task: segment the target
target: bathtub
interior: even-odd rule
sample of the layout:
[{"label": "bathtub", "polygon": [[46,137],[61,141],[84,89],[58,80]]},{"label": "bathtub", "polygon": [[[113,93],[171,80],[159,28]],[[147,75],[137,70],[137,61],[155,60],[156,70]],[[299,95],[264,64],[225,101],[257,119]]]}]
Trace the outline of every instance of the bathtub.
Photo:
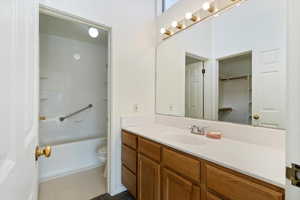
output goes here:
[{"label": "bathtub", "polygon": [[44,182],[56,178],[61,177],[94,168],[104,165],[104,161],[98,160],[96,152],[98,147],[107,143],[107,137],[91,139],[89,139],[70,143],[60,144],[52,146],[52,154],[50,158],[41,158],[39,161],[39,182]]}]

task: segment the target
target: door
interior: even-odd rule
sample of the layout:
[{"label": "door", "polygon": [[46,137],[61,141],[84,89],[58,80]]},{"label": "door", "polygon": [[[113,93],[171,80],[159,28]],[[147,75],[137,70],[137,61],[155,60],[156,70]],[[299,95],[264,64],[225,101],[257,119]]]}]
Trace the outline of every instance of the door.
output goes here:
[{"label": "door", "polygon": [[[287,119],[287,134],[286,157],[286,161],[287,167],[292,167],[292,164],[298,165],[300,167],[300,123],[299,124],[300,107],[300,58],[299,54],[300,50],[300,11],[299,13],[300,5],[300,0],[288,0],[288,40],[288,56],[287,54],[288,61],[287,82],[288,88]],[[287,180],[286,191],[286,200],[296,200],[300,199],[300,184],[297,185],[292,184],[291,180]],[[298,173],[298,177],[295,177],[300,181],[300,173]]]},{"label": "door", "polygon": [[195,186],[189,181],[179,176],[173,172],[164,168],[163,171],[163,196],[163,200],[200,200],[200,188],[196,186]]},{"label": "door", "polygon": [[38,95],[37,91],[38,87],[37,49],[38,7],[36,0],[0,0],[0,24],[1,28],[0,47],[0,65],[1,69],[0,78],[0,89],[1,93],[0,104],[0,118],[1,122],[0,145],[0,199],[11,200],[37,200],[38,185],[37,166],[34,154],[37,143],[38,111]]},{"label": "door", "polygon": [[285,115],[284,110],[285,112],[286,84],[286,77],[284,57],[284,50],[280,48],[275,48],[262,51],[254,51],[252,55],[253,57],[253,64],[252,71],[253,69],[252,85],[253,83],[252,92],[252,124],[256,126],[260,126],[272,128],[285,128],[284,120]]},{"label": "door", "polygon": [[198,62],[196,63],[190,64],[186,66],[186,93],[185,102],[186,108],[186,112],[185,116],[187,117],[196,118],[200,119],[203,118],[203,74],[202,75],[203,64],[202,62]]},{"label": "door", "polygon": [[138,157],[138,199],[141,200],[159,200],[160,198],[160,165],[149,159],[139,154]]}]

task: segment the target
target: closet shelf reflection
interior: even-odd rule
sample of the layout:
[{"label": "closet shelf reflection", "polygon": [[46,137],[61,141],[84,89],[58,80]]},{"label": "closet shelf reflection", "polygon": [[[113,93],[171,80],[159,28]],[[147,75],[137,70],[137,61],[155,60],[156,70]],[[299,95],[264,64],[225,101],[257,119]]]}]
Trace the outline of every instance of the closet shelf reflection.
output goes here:
[{"label": "closet shelf reflection", "polygon": [[223,108],[219,108],[219,112],[231,112],[233,109],[230,107],[221,107]]},{"label": "closet shelf reflection", "polygon": [[242,79],[246,79],[246,80],[250,78],[252,76],[239,76],[235,77],[225,78],[220,78],[220,81],[236,80]]}]

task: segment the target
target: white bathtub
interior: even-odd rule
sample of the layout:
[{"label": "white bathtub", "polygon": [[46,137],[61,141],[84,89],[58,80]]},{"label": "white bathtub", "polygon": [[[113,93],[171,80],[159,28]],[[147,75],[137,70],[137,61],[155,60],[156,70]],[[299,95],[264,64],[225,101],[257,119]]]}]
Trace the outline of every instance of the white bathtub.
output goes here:
[{"label": "white bathtub", "polygon": [[39,161],[39,178],[40,182],[42,182],[56,178],[79,172],[98,167],[105,164],[104,162],[99,160],[96,155],[97,148],[103,144],[107,143],[107,138],[98,138],[94,139],[90,139],[76,142],[56,145],[52,146],[52,153],[51,157],[47,159],[42,157]]}]

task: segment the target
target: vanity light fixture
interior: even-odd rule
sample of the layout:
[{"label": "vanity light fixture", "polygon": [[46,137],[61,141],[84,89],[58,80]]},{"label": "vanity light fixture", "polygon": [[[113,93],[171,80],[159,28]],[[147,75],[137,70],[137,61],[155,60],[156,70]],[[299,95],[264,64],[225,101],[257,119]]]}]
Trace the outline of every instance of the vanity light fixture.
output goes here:
[{"label": "vanity light fixture", "polygon": [[205,4],[204,2],[202,6],[203,10],[207,11],[210,7],[210,2],[205,2]]},{"label": "vanity light fixture", "polygon": [[[235,6],[239,6],[243,2],[248,1],[246,0],[207,0],[206,2],[202,4],[202,8],[201,8],[193,13],[189,12],[185,14],[185,19],[177,21],[174,21],[171,23],[171,27],[164,28],[164,27],[160,29],[160,32],[162,36],[162,40],[169,38],[175,34],[180,32],[192,26],[209,18],[210,17],[217,17],[221,14],[220,13],[224,11],[232,8]],[[184,20],[189,20],[188,24],[187,22],[186,24]]]},{"label": "vanity light fixture", "polygon": [[162,35],[164,34],[169,36],[172,35],[172,32],[166,29],[167,28],[162,28],[161,27],[160,32]]},{"label": "vanity light fixture", "polygon": [[215,7],[214,7],[213,3],[209,2],[205,2],[205,4],[204,2],[202,6],[203,10],[207,11],[211,13],[215,11]]},{"label": "vanity light fixture", "polygon": [[194,15],[190,12],[189,12],[185,14],[185,19],[190,20],[194,22],[198,21],[200,18]]},{"label": "vanity light fixture", "polygon": [[174,28],[182,29],[186,27],[182,24],[177,22],[178,21],[173,21],[171,25],[172,25],[173,29]]},{"label": "vanity light fixture", "polygon": [[236,7],[239,7],[241,4],[242,3],[238,3],[237,2]]},{"label": "vanity light fixture", "polygon": [[214,12],[217,13],[213,16],[218,17],[219,16],[219,12],[218,14],[219,9],[217,8],[215,8]]}]

